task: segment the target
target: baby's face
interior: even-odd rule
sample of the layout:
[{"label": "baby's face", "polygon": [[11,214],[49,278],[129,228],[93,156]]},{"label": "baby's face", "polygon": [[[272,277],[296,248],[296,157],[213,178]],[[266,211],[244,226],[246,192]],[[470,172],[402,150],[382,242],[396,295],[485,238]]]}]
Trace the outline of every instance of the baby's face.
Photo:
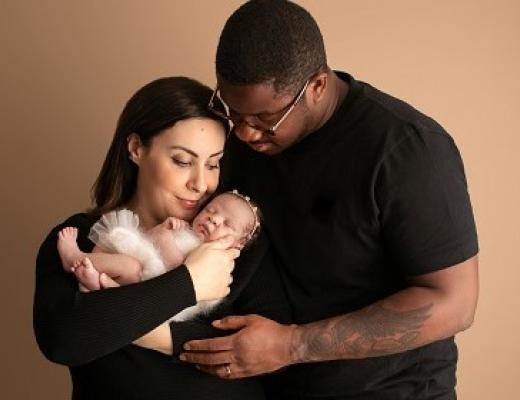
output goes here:
[{"label": "baby's face", "polygon": [[211,201],[193,220],[192,227],[195,233],[200,236],[202,240],[207,241],[215,240],[228,235],[232,236],[234,240],[232,247],[242,248],[245,243],[245,238],[253,226],[255,218],[253,212],[247,203],[242,199],[232,194],[221,194]]}]

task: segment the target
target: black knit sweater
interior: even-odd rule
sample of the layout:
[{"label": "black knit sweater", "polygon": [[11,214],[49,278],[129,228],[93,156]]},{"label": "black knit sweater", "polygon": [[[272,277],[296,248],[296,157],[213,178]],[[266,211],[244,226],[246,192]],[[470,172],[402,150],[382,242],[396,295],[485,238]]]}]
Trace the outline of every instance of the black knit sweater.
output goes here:
[{"label": "black knit sweater", "polygon": [[276,273],[266,256],[267,240],[263,236],[242,256],[235,270],[231,293],[219,308],[207,318],[171,324],[174,346],[174,357],[132,345],[133,341],[185,308],[195,304],[195,295],[190,275],[184,265],[153,279],[123,287],[87,293],[80,292],[75,277],[63,271],[56,246],[58,231],[67,225],[79,228],[78,243],[82,251],[90,252],[93,245],[87,238],[89,230],[96,218],[86,214],[77,214],[52,230],[42,245],[37,258],[36,285],[34,304],[34,328],[37,341],[43,354],[51,361],[69,366],[73,382],[73,399],[216,399],[263,399],[263,391],[258,381],[251,379],[232,381],[223,380],[198,371],[192,366],[179,362],[176,356],[186,340],[226,334],[211,327],[210,321],[226,314],[255,312],[279,320],[287,320],[281,288],[273,285],[280,280],[271,274]]}]

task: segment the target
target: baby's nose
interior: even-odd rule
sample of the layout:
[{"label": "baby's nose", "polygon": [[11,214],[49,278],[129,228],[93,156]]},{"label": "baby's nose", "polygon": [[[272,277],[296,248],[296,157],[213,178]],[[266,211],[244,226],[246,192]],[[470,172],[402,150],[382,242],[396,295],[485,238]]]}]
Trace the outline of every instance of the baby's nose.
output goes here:
[{"label": "baby's nose", "polygon": [[218,215],[213,215],[210,217],[210,221],[217,226],[221,225],[223,220],[221,216],[217,214]]}]

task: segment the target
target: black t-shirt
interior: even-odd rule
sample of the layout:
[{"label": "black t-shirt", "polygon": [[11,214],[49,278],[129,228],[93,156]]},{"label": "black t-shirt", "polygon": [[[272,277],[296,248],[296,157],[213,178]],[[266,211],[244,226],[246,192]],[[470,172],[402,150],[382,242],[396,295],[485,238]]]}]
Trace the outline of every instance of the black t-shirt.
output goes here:
[{"label": "black t-shirt", "polygon": [[[325,125],[279,155],[270,157],[256,152],[233,137],[228,144],[228,155],[231,165],[228,184],[251,196],[260,205],[265,217],[264,223],[292,310],[295,323],[305,323],[339,315],[359,309],[409,286],[407,278],[441,269],[464,261],[478,252],[476,232],[461,158],[452,138],[436,122],[405,103],[343,73],[336,73],[351,86],[343,104]],[[437,395],[454,396],[456,348],[451,338],[415,350],[396,355],[358,360],[336,361],[293,366],[277,376],[279,386],[284,392],[312,396],[343,396],[368,399],[432,398]]]}]

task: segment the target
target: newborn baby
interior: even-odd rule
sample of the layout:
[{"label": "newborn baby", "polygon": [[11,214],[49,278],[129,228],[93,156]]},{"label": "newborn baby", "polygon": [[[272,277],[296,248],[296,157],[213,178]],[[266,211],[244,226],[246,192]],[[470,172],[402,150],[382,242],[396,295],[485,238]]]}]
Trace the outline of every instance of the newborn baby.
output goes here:
[{"label": "newborn baby", "polygon": [[[241,249],[259,235],[261,213],[250,199],[234,190],[220,194],[207,204],[194,219],[191,228],[186,221],[171,217],[147,231],[143,233],[139,228],[138,216],[127,209],[109,212],[91,227],[89,237],[96,245],[91,253],[82,252],[77,245],[77,229],[68,227],[60,231],[58,237],[58,249],[64,269],[75,274],[83,291],[99,289],[99,273],[105,273],[122,285],[133,283],[155,277],[182,264],[189,253],[203,242],[215,240],[230,235],[234,240],[231,247]],[[175,316],[174,320],[185,320],[214,307],[219,301],[210,301],[188,308]]]}]

